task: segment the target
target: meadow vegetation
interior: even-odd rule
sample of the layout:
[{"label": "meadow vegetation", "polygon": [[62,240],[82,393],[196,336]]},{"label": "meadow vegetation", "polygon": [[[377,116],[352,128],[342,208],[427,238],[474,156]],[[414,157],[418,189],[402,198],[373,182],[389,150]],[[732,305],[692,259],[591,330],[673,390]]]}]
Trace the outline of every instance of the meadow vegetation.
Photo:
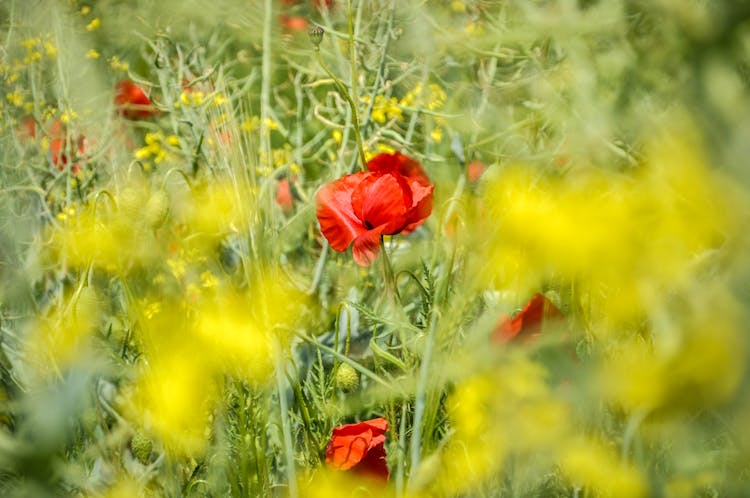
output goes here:
[{"label": "meadow vegetation", "polygon": [[750,391],[748,319],[750,308],[750,3],[730,0],[181,0],[6,0],[0,4],[0,415],[0,495],[26,497],[277,496],[666,498],[740,496],[750,493]]}]

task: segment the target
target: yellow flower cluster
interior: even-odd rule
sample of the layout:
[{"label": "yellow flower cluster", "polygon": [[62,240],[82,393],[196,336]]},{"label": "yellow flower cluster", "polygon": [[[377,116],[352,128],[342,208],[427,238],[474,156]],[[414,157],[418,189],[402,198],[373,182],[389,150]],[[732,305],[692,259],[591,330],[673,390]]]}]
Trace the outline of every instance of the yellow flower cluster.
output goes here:
[{"label": "yellow flower cluster", "polygon": [[300,166],[294,161],[292,154],[292,149],[290,143],[286,143],[280,148],[276,148],[271,151],[272,160],[270,165],[265,152],[263,148],[258,149],[260,165],[256,168],[256,172],[262,176],[267,176],[271,174],[273,170],[281,167],[288,166],[290,171],[297,174],[300,170]]},{"label": "yellow flower cluster", "polygon": [[[125,402],[116,407],[160,439],[172,454],[194,454],[203,450],[210,434],[210,415],[225,380],[230,378],[263,385],[273,372],[276,358],[288,348],[294,323],[305,298],[284,283],[284,279],[270,268],[255,267],[248,286],[238,290],[218,277],[209,261],[219,241],[229,235],[246,231],[253,218],[251,196],[232,183],[218,181],[202,182],[165,191],[151,187],[145,178],[129,181],[114,195],[100,194],[94,203],[65,210],[58,226],[50,228],[51,252],[48,256],[65,262],[69,267],[88,271],[92,268],[117,275],[126,283],[136,270],[147,269],[153,273],[150,291],[129,291],[125,293],[138,322],[136,341],[144,356],[136,383],[126,391]],[[49,364],[60,370],[75,360],[95,327],[98,316],[93,295],[88,291],[76,293],[36,327],[29,354],[41,365]]]},{"label": "yellow flower cluster", "polygon": [[120,60],[118,56],[113,56],[108,59],[108,62],[111,68],[116,71],[127,72],[129,69],[129,64]]},{"label": "yellow flower cluster", "polygon": [[[381,95],[377,95],[372,106],[371,117],[374,121],[382,124],[389,120],[393,119],[398,121],[402,120],[402,111],[399,105],[399,101],[395,97],[387,98]],[[369,96],[361,97],[362,102],[368,104],[372,101]]]},{"label": "yellow flower cluster", "polygon": [[649,145],[643,165],[630,173],[612,173],[599,168],[578,168],[559,175],[541,174],[531,168],[517,165],[507,166],[494,178],[488,178],[483,198],[489,219],[496,220],[495,224],[474,227],[488,234],[488,255],[493,262],[491,276],[498,287],[515,289],[524,294],[534,293],[546,279],[575,282],[577,293],[592,313],[586,318],[595,322],[604,321],[613,326],[637,322],[645,316],[646,311],[663,305],[669,289],[686,288],[713,261],[736,257],[736,243],[743,233],[748,202],[725,177],[709,168],[691,136],[665,135]]},{"label": "yellow flower cluster", "polygon": [[28,339],[25,344],[27,357],[42,380],[51,376],[58,376],[63,369],[74,364],[91,353],[88,341],[95,331],[100,318],[100,306],[96,292],[92,287],[82,286],[67,295],[44,316],[37,318],[32,324]]},{"label": "yellow flower cluster", "polygon": [[129,395],[131,416],[157,435],[171,452],[179,454],[193,454],[202,452],[210,434],[210,414],[221,388],[223,377],[228,376],[255,384],[265,384],[273,373],[275,358],[288,348],[291,328],[304,302],[301,295],[283,284],[283,280],[268,269],[258,270],[259,276],[247,292],[237,292],[221,287],[213,293],[202,295],[195,303],[175,302],[168,303],[144,320],[140,338],[149,361]]},{"label": "yellow flower cluster", "polygon": [[151,159],[156,164],[160,164],[168,160],[172,157],[169,150],[179,146],[179,138],[175,135],[170,135],[165,137],[163,133],[159,132],[152,132],[145,135],[144,140],[146,145],[136,150],[134,154],[135,158],[141,161]]},{"label": "yellow flower cluster", "polygon": [[51,228],[52,252],[54,257],[63,259],[74,268],[86,269],[91,266],[115,273],[124,274],[135,268],[154,263],[158,257],[157,244],[153,235],[154,221],[149,216],[144,216],[144,212],[152,211],[156,203],[162,204],[163,198],[157,194],[152,195],[147,187],[141,185],[125,187],[116,198],[116,207],[111,204],[105,196],[100,196],[98,203],[86,205],[75,211],[68,210],[64,217],[59,217],[64,223],[57,227]]},{"label": "yellow flower cluster", "polygon": [[432,111],[440,110],[444,105],[447,99],[447,95],[443,89],[437,84],[429,84],[425,90],[423,83],[418,82],[413,89],[408,92],[400,101],[400,106],[415,107],[425,107]]},{"label": "yellow flower cluster", "polygon": [[[546,382],[547,373],[541,365],[519,354],[513,354],[496,368],[463,380],[449,399],[448,407],[453,430],[445,446],[423,461],[413,483],[424,496],[456,496],[473,495],[498,476],[507,473],[513,479],[513,487],[522,494],[530,494],[541,475],[557,469],[574,485],[605,496],[637,498],[646,494],[645,478],[632,466],[621,462],[617,453],[582,435],[574,426],[572,412],[561,388],[551,389]],[[515,465],[508,468],[505,464],[511,460]],[[514,468],[526,471],[514,473]]]},{"label": "yellow flower cluster", "polygon": [[[21,41],[21,45],[26,49],[26,53],[21,63],[23,65],[29,65],[41,61],[44,54],[50,59],[56,58],[58,51],[51,34],[47,34],[43,37],[39,36],[26,39]],[[19,62],[16,62],[16,66],[18,66]]]},{"label": "yellow flower cluster", "polygon": [[101,20],[98,18],[94,18],[93,20],[86,25],[86,30],[89,31],[94,31],[100,28],[101,26]]}]

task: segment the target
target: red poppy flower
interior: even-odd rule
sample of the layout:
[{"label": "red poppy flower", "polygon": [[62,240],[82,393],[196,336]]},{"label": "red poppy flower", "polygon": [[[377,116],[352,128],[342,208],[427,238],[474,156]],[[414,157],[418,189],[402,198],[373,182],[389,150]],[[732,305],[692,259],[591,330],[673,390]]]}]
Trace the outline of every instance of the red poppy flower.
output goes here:
[{"label": "red poppy flower", "polygon": [[157,111],[148,97],[142,88],[131,80],[121,80],[116,84],[115,105],[119,113],[127,119],[132,119],[147,118],[153,116]]},{"label": "red poppy flower", "polygon": [[288,33],[299,32],[306,32],[308,28],[309,24],[308,20],[304,17],[300,16],[292,16],[285,14],[279,14],[279,21],[284,31]]},{"label": "red poppy flower", "polygon": [[313,0],[313,4],[317,9],[321,9],[325,7],[327,9],[331,9],[333,4],[333,0]]},{"label": "red poppy flower", "polygon": [[493,332],[492,336],[494,341],[506,343],[522,338],[532,340],[540,337],[540,330],[544,322],[548,320],[559,319],[563,317],[559,309],[542,294],[537,292],[530,300],[519,313],[512,318],[505,316],[501,317],[501,320]]},{"label": "red poppy flower", "polygon": [[428,178],[417,161],[397,152],[392,154],[380,154],[369,161],[367,165],[369,171],[348,175],[322,187],[317,194],[317,216],[323,233],[333,249],[343,253],[351,244],[354,259],[360,265],[367,266],[375,259],[379,250],[379,240],[382,235],[390,235],[413,232],[432,212],[434,185],[430,184]]},{"label": "red poppy flower", "polygon": [[[39,138],[40,134],[48,139],[48,159],[54,167],[63,172],[71,160],[79,160],[86,150],[86,138],[80,134],[77,138],[70,136],[63,123],[59,120],[54,120],[47,126],[38,127],[35,121],[31,118],[25,118],[21,123],[17,131],[18,139],[27,140],[31,140]],[[71,171],[75,174],[79,173],[81,168],[75,161],[70,168]]]},{"label": "red poppy flower", "polygon": [[18,127],[16,131],[16,136],[21,140],[35,139],[37,136],[36,123],[34,119],[30,117],[25,117],[21,122]]},{"label": "red poppy flower", "polygon": [[470,183],[474,183],[478,182],[485,170],[485,165],[480,161],[475,160],[470,162],[467,167],[467,178]]},{"label": "red poppy flower", "polygon": [[[82,135],[75,140],[69,140],[65,137],[55,138],[50,141],[49,146],[50,159],[52,163],[59,170],[63,172],[69,161],[69,157],[81,157],[85,152],[85,139]],[[72,173],[76,174],[80,172],[80,167],[77,163],[73,163],[71,167]]]},{"label": "red poppy flower", "polygon": [[389,472],[385,459],[386,454],[384,445],[388,428],[387,420],[382,417],[354,424],[341,425],[333,429],[331,439],[326,450],[326,463],[340,470],[351,470],[384,480],[388,480]]},{"label": "red poppy flower", "polygon": [[276,202],[286,214],[293,210],[293,197],[289,181],[287,178],[283,178],[278,182],[276,194]]}]

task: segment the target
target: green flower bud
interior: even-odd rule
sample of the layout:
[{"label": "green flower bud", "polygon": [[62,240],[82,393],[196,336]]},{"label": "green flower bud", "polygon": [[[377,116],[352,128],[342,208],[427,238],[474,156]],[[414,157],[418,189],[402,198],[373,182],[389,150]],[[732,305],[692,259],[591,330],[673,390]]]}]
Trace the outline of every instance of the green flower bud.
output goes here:
[{"label": "green flower bud", "polygon": [[169,208],[169,200],[165,193],[161,191],[157,191],[151,195],[146,204],[144,212],[144,217],[149,227],[153,228],[157,228],[163,224],[167,216]]},{"label": "green flower bud", "polygon": [[345,392],[351,392],[356,390],[359,385],[359,374],[350,364],[343,363],[338,366],[336,371],[334,381],[337,388]]},{"label": "green flower bud", "polygon": [[122,192],[118,198],[118,207],[121,217],[125,220],[134,220],[140,218],[144,203],[146,202],[145,195],[141,190],[131,187],[127,187]]},{"label": "green flower bud", "polygon": [[138,460],[140,462],[145,465],[149,463],[153,445],[151,440],[143,431],[139,430],[132,437],[130,443],[130,449],[133,454]]},{"label": "green flower bud", "polygon": [[311,41],[316,48],[319,47],[325,33],[324,28],[316,24],[314,24],[309,28],[308,33]]}]

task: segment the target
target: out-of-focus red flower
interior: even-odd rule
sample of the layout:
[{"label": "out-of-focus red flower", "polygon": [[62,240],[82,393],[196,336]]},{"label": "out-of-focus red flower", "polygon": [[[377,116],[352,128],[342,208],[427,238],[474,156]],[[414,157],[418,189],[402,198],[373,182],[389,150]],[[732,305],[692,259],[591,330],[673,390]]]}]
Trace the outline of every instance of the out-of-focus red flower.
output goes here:
[{"label": "out-of-focus red flower", "polygon": [[313,5],[318,9],[326,8],[330,10],[333,4],[333,0],[313,0]]},{"label": "out-of-focus red flower", "polygon": [[434,186],[416,161],[402,154],[396,152],[391,154],[380,154],[369,161],[367,165],[369,171],[347,175],[322,187],[318,192],[316,213],[323,233],[333,249],[343,253],[351,244],[354,259],[360,265],[367,266],[376,258],[379,251],[379,240],[382,235],[390,235],[413,232],[432,212]]},{"label": "out-of-focus red flower", "polygon": [[276,194],[276,202],[286,214],[293,210],[293,197],[289,180],[290,179],[284,178],[278,182]]},{"label": "out-of-focus red flower", "polygon": [[501,316],[500,321],[494,330],[492,335],[493,341],[504,343],[522,339],[529,340],[534,340],[540,336],[542,326],[545,321],[554,320],[564,318],[559,309],[542,294],[537,292],[530,300],[519,313],[512,318],[506,315]]},{"label": "out-of-focus red flower", "polygon": [[[320,9],[324,8],[331,9],[333,5],[333,0],[311,0],[312,5],[316,8]],[[284,7],[290,7],[301,2],[301,0],[280,0],[281,5]]]},{"label": "out-of-focus red flower", "polygon": [[[75,139],[71,139],[64,136],[52,139],[49,144],[49,150],[51,162],[58,170],[63,171],[69,162],[69,157],[76,158],[82,156],[85,152],[85,139],[82,135]],[[74,162],[71,167],[71,173],[76,174],[80,172],[80,165]]]},{"label": "out-of-focus red flower", "polygon": [[299,32],[306,32],[308,28],[309,24],[308,20],[304,17],[300,16],[293,16],[286,14],[279,14],[279,21],[284,31],[288,33]]},{"label": "out-of-focus red flower", "polygon": [[77,137],[70,136],[64,124],[59,120],[54,120],[47,126],[38,127],[35,120],[30,117],[26,117],[20,124],[17,130],[17,136],[23,140],[34,140],[42,136],[48,138],[48,157],[52,165],[62,172],[72,162],[70,169],[72,173],[76,174],[80,172],[81,168],[77,162],[84,154],[86,150],[86,138],[81,135]]},{"label": "out-of-focus red flower", "polygon": [[125,79],[118,82],[115,89],[115,105],[119,113],[124,117],[128,119],[133,119],[148,118],[156,114],[157,110],[153,105],[143,89],[133,81]]},{"label": "out-of-focus red flower", "polygon": [[326,464],[341,470],[349,470],[384,480],[388,480],[389,472],[385,459],[386,454],[384,445],[388,428],[387,420],[383,418],[377,418],[354,424],[341,425],[333,429],[331,439],[326,450]]},{"label": "out-of-focus red flower", "polygon": [[475,160],[470,162],[467,167],[467,178],[470,183],[474,183],[478,182],[485,170],[485,165],[480,161]]},{"label": "out-of-focus red flower", "polygon": [[37,135],[36,130],[36,123],[34,119],[30,117],[25,117],[21,122],[18,127],[16,131],[16,136],[21,140],[35,139]]}]

